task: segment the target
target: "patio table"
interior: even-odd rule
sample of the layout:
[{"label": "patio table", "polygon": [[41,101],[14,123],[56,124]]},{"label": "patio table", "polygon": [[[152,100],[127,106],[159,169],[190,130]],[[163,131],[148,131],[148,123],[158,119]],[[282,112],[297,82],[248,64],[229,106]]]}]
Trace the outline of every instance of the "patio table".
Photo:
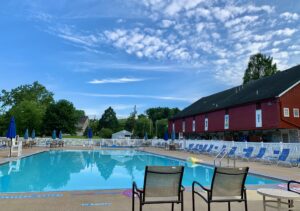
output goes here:
[{"label": "patio table", "polygon": [[[300,208],[294,206],[294,200],[300,200],[300,194],[298,194],[294,192],[289,191],[280,189],[264,188],[262,188],[257,190],[257,193],[263,196],[263,203],[264,211],[266,211],[266,207],[277,208],[277,210],[296,210],[300,211]],[[266,200],[266,197],[272,198],[276,200]],[[282,207],[282,205],[289,205],[286,207]],[[276,202],[276,205],[271,204],[269,203],[273,203]],[[282,201],[285,200],[287,201]]]}]

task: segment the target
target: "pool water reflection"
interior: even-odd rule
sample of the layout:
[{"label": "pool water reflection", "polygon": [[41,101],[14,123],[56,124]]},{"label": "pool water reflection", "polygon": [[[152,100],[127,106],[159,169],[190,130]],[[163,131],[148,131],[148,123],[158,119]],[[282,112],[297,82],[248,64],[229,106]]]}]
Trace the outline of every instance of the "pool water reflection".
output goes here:
[{"label": "pool water reflection", "polygon": [[[139,187],[143,185],[145,165],[184,165],[185,169],[183,181],[184,186],[190,186],[195,179],[205,185],[209,185],[213,174],[213,168],[208,166],[200,165],[189,166],[186,162],[152,154],[131,150],[110,150],[88,151],[84,151],[53,151],[45,152],[24,158],[15,162],[8,163],[0,166],[0,192],[4,193],[9,192],[25,192],[48,191],[90,190],[101,189],[122,189],[131,187],[132,181],[136,181]],[[248,175],[246,183],[251,185],[260,184],[270,184],[281,183],[279,181],[252,175]]]}]

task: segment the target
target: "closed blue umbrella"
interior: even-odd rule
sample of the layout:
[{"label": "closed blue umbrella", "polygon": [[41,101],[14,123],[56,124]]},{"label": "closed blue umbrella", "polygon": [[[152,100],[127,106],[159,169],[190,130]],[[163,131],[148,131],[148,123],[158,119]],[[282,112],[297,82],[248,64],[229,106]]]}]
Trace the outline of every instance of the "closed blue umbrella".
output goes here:
[{"label": "closed blue umbrella", "polygon": [[27,140],[29,137],[29,133],[27,128],[24,135],[24,139]]},{"label": "closed blue umbrella", "polygon": [[164,135],[164,139],[166,142],[169,138],[168,131],[165,131]]},{"label": "closed blue umbrella", "polygon": [[60,139],[64,138],[62,136],[62,131],[60,131],[59,134],[59,139]]},{"label": "closed blue umbrella", "polygon": [[171,137],[172,141],[174,141],[176,137],[175,132],[176,131],[172,130]]},{"label": "closed blue umbrella", "polygon": [[35,139],[36,133],[35,135],[35,130],[32,130],[31,138],[34,139]]},{"label": "closed blue umbrella", "polygon": [[[6,136],[8,138],[12,139],[16,137],[16,126],[14,117],[11,117],[11,118],[8,130]],[[11,155],[11,149],[12,145],[11,143],[10,152],[10,157]]]},{"label": "closed blue umbrella", "polygon": [[148,136],[146,131],[145,133],[144,140],[148,140]]},{"label": "closed blue umbrella", "polygon": [[91,139],[93,136],[92,129],[90,128],[88,128],[88,134],[87,134],[89,139]]},{"label": "closed blue umbrella", "polygon": [[91,140],[93,136],[92,129],[90,128],[88,128],[88,135],[87,133],[89,141],[89,147],[91,144]]},{"label": "closed blue umbrella", "polygon": [[56,130],[53,130],[52,135],[52,139],[55,140],[56,138]]},{"label": "closed blue umbrella", "polygon": [[16,128],[14,116],[13,118],[12,116],[10,122],[6,137],[8,138],[12,138],[11,139],[16,137]]}]

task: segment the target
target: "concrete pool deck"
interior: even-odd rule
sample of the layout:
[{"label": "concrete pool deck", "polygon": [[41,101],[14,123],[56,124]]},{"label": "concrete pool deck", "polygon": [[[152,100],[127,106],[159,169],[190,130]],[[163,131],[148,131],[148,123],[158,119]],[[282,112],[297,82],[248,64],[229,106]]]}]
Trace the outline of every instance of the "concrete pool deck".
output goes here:
[{"label": "concrete pool deck", "polygon": [[[131,199],[128,195],[129,190],[95,190],[91,191],[80,191],[58,192],[25,193],[5,194],[0,194],[0,205],[1,209],[9,211],[19,210],[26,211],[36,211],[41,210],[45,211],[56,210],[70,210],[74,211],[81,210],[106,210],[117,211],[122,210],[127,211],[131,210]],[[290,179],[300,180],[300,168],[290,168],[272,165],[265,165],[258,163],[237,161],[237,166],[250,166],[251,172],[289,180]],[[191,156],[201,159],[205,164],[213,164],[213,158],[205,155],[197,155],[185,152],[177,151],[171,151],[155,148],[142,148],[141,150],[182,159],[186,159]],[[262,203],[262,197],[257,194],[255,190],[248,190],[248,206],[249,210],[258,211],[263,210]],[[185,203],[184,206],[185,210],[192,210],[192,202],[190,188],[187,188],[184,195],[185,199]],[[23,150],[23,156],[31,155],[40,152],[49,150],[49,148],[35,147]],[[147,205],[142,209],[146,211],[151,210],[171,210],[171,205]],[[0,150],[0,163],[9,161],[12,158],[7,158],[8,152],[7,150]],[[199,197],[196,203],[196,210],[208,210],[206,205]],[[221,211],[227,210],[227,205],[224,203],[212,205],[212,210]],[[232,210],[244,210],[243,203],[232,203]],[[66,147],[62,149],[79,149],[77,150],[88,149],[81,147]],[[296,202],[295,205],[300,208],[300,202]],[[179,206],[175,206],[175,210],[180,210]],[[138,203],[136,203],[136,210],[138,207]]]}]

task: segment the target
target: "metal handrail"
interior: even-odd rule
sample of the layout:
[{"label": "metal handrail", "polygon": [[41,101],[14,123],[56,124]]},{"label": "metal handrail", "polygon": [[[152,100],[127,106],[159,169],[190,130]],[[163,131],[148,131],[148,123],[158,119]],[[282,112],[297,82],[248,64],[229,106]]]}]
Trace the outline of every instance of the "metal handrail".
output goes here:
[{"label": "metal handrail", "polygon": [[[218,159],[219,157],[220,159],[219,163],[220,165],[221,166],[222,159],[227,155],[227,150],[225,149],[223,150],[221,150],[216,156],[214,160],[214,166],[216,166],[216,162]],[[220,157],[218,156],[223,155]],[[224,155],[221,154],[224,153]]]},{"label": "metal handrail", "polygon": [[[216,162],[219,158],[219,166],[223,165],[222,164],[223,159],[226,158],[227,158],[227,165],[229,168],[230,164],[230,160],[229,156],[226,155],[228,155],[228,151],[225,149],[221,151],[216,155],[216,156],[214,160],[214,166],[216,166]],[[235,169],[236,165],[236,158],[234,155],[233,162],[233,166]],[[224,153],[220,158],[219,156],[223,153]]]}]

